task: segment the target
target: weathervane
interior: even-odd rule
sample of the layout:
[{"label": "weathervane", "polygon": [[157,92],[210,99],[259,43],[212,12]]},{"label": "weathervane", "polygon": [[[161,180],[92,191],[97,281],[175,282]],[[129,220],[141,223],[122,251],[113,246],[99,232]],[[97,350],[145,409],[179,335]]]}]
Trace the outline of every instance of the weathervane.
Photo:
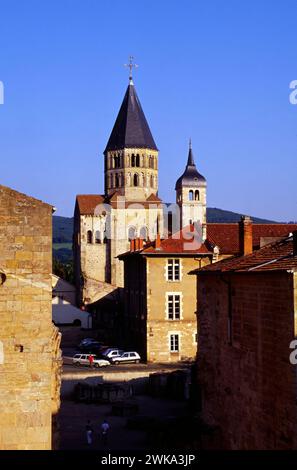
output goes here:
[{"label": "weathervane", "polygon": [[131,54],[129,57],[129,63],[127,64],[123,64],[126,65],[124,66],[129,68],[129,79],[130,83],[133,83],[133,79],[132,74],[133,67],[136,68],[138,67],[138,64],[134,63],[133,62],[134,58]]}]

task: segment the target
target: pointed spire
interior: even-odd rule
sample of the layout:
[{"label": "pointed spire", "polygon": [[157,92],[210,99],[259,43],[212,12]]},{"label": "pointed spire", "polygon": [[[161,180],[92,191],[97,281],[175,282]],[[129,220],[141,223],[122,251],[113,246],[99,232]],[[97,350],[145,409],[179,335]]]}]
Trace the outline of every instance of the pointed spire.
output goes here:
[{"label": "pointed spire", "polygon": [[189,150],[188,157],[187,166],[195,166],[194,158],[192,150],[192,142],[190,137],[189,142]]},{"label": "pointed spire", "polygon": [[177,180],[175,188],[177,190],[183,186],[192,187],[206,185],[206,180],[198,171],[195,164],[192,148],[192,142],[190,138],[189,143],[189,150],[187,164],[184,172],[181,177]]},{"label": "pointed spire", "polygon": [[134,85],[130,83],[127,89],[119,112],[109,139],[105,151],[112,150],[119,150],[125,148],[144,148],[154,150],[158,150],[152,135],[143,111],[138,97]]}]

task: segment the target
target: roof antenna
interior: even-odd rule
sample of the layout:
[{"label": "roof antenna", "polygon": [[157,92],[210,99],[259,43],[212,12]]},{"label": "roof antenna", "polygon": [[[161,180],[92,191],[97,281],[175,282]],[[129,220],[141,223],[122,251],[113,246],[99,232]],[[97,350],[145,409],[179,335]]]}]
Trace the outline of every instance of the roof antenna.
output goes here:
[{"label": "roof antenna", "polygon": [[124,64],[124,66],[129,68],[129,84],[132,85],[133,85],[133,80],[132,73],[133,67],[136,68],[138,67],[138,64],[134,63],[133,62],[134,58],[131,54],[129,57],[129,62],[128,64]]}]

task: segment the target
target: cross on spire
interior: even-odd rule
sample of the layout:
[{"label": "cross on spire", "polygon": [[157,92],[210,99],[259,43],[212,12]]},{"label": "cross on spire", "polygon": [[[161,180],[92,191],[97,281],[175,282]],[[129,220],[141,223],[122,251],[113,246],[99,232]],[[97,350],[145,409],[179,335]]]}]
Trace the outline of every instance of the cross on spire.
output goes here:
[{"label": "cross on spire", "polygon": [[134,63],[133,62],[134,58],[131,54],[129,57],[129,63],[124,65],[129,68],[129,80],[130,84],[133,84],[133,80],[132,73],[133,67],[136,68],[138,67],[138,64]]}]

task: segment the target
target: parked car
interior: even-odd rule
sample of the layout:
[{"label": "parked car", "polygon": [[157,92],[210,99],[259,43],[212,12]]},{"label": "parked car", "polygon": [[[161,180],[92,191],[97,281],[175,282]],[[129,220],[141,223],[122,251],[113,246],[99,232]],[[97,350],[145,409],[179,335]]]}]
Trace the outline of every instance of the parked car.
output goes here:
[{"label": "parked car", "polygon": [[124,350],[123,350],[116,348],[108,348],[101,352],[102,357],[103,357],[110,360],[111,359],[120,356],[124,353]]},{"label": "parked car", "polygon": [[111,362],[114,364],[127,363],[139,363],[141,359],[139,354],[136,352],[124,352],[121,356],[117,356],[113,358],[111,358]]},{"label": "parked car", "polygon": [[[73,358],[72,359],[73,364],[78,365],[76,366],[83,365],[90,365],[89,358],[90,354],[75,354]],[[106,367],[111,364],[110,363],[108,360],[104,359],[96,358],[98,357],[94,356],[93,366],[97,368],[102,367]]]},{"label": "parked car", "polygon": [[85,348],[84,352],[90,353],[94,354],[98,356],[101,356],[103,351],[108,348],[108,346],[101,343],[97,344],[91,343],[93,344],[87,345],[89,346]]},{"label": "parked car", "polygon": [[80,344],[79,350],[86,353],[93,353],[95,354],[101,352],[102,350],[107,348],[108,346],[103,344],[103,343],[97,341],[93,341],[91,342],[85,343],[81,345]]},{"label": "parked car", "polygon": [[94,343],[98,343],[98,341],[92,338],[86,338],[84,339],[79,343],[78,348],[84,347],[90,344]]}]

